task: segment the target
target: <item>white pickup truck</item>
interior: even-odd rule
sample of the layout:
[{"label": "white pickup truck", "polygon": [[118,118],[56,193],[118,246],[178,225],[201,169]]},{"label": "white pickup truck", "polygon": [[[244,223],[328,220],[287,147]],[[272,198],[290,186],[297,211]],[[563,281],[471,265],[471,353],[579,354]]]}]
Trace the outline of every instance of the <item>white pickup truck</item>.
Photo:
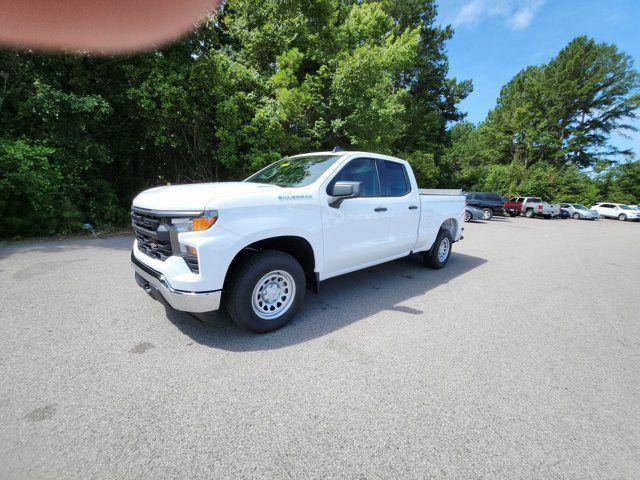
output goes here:
[{"label": "white pickup truck", "polygon": [[154,298],[178,310],[199,313],[217,310],[223,305],[233,320],[242,327],[255,332],[268,332],[290,321],[301,304],[307,287],[317,291],[322,280],[420,252],[427,267],[440,268],[447,264],[453,243],[462,239],[465,199],[458,190],[419,190],[412,169],[406,161],[393,157],[363,152],[334,151],[293,156],[274,163],[241,182],[209,183],[157,187],[142,192],[133,200],[131,216],[135,237],[131,258],[138,284]]}]

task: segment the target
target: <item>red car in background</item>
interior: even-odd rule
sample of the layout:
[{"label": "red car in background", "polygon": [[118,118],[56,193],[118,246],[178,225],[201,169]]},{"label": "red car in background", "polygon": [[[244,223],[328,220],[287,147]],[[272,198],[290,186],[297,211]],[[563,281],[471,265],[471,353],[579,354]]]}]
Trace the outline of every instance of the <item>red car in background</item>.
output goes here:
[{"label": "red car in background", "polygon": [[525,197],[514,197],[503,203],[503,207],[506,213],[513,217],[520,215],[522,208],[522,204]]}]

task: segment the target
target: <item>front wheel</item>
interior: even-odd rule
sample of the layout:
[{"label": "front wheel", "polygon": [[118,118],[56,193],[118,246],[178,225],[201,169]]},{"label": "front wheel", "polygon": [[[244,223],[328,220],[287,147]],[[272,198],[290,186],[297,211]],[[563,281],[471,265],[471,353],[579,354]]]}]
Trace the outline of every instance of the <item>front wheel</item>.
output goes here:
[{"label": "front wheel", "polygon": [[429,251],[424,254],[423,259],[425,265],[434,269],[440,269],[446,265],[450,257],[453,240],[450,233],[446,230],[441,230],[438,235],[433,245]]},{"label": "front wheel", "polygon": [[533,209],[527,209],[525,213],[525,216],[528,218],[532,218],[534,214]]},{"label": "front wheel", "polygon": [[272,250],[266,250],[247,256],[232,272],[228,285],[225,289],[225,301],[228,313],[232,320],[241,327],[256,333],[262,333],[272,331],[288,323],[295,314],[302,302],[306,288],[305,273],[298,261],[291,256],[283,252]]},{"label": "front wheel", "polygon": [[472,215],[469,211],[465,210],[464,218],[465,222],[467,222],[471,221],[472,217]]},{"label": "front wheel", "polygon": [[518,216],[518,213],[517,212],[511,212],[508,214],[512,217],[514,217]]},{"label": "front wheel", "polygon": [[486,220],[491,220],[493,216],[493,212],[492,209],[488,208],[483,208],[483,219]]},{"label": "front wheel", "polygon": [[626,221],[627,217],[626,214],[621,214],[618,216],[618,220],[622,221]]}]

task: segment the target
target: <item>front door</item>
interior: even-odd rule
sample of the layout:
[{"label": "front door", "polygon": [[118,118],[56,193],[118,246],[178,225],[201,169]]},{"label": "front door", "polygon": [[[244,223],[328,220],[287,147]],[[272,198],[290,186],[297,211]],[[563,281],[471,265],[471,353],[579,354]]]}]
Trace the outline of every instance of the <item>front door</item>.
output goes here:
[{"label": "front door", "polygon": [[379,260],[389,240],[388,233],[389,222],[388,211],[380,192],[380,184],[376,161],[368,158],[356,158],[349,161],[328,183],[327,192],[331,192],[336,181],[353,181],[361,183],[361,197],[344,200],[337,209],[325,202],[322,210],[323,222],[324,262],[323,278],[339,274],[359,266]]}]

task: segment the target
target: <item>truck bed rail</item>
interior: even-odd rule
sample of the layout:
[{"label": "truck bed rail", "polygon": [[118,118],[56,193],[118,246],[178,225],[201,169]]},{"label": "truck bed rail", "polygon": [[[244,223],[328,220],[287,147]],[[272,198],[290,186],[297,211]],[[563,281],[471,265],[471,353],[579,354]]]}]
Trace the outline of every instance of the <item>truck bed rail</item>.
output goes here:
[{"label": "truck bed rail", "polygon": [[462,189],[419,189],[419,195],[434,195],[455,196],[462,196]]}]

